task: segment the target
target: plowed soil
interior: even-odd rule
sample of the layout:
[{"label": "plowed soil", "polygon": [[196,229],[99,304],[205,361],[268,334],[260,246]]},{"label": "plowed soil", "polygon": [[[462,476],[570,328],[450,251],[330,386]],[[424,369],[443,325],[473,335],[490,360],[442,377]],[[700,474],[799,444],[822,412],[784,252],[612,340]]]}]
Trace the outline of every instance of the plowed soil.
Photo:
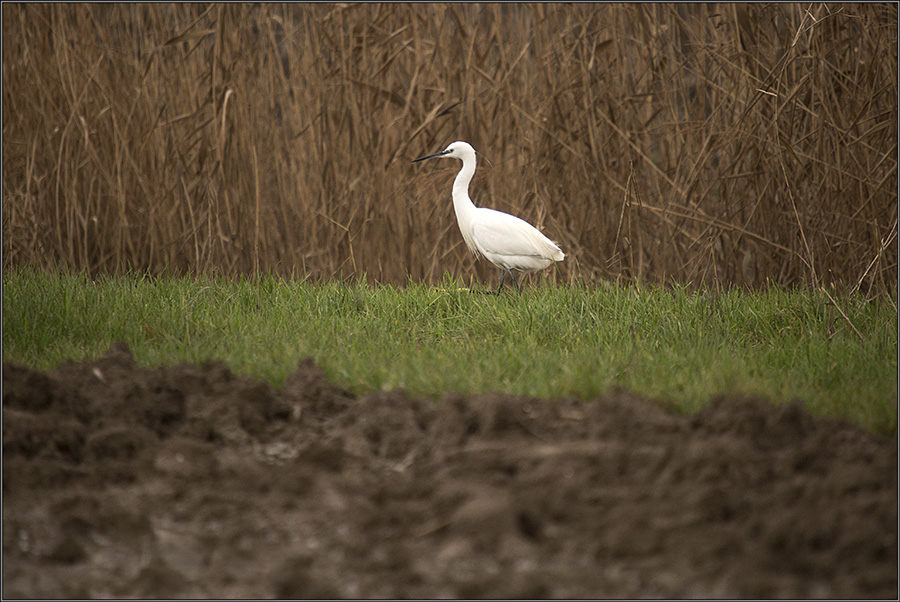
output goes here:
[{"label": "plowed soil", "polygon": [[721,398],[693,416],[676,415],[624,391],[587,402],[493,395],[466,397],[449,393],[436,403],[396,391],[357,398],[330,383],[311,360],[301,363],[282,389],[232,373],[219,362],[148,369],[137,365],[125,345],[115,344],[100,361],[63,364],[47,374],[12,363],[3,364],[3,593],[5,597],[234,597],[395,598],[814,597],[897,598],[897,443],[838,421],[813,418],[797,403],[776,407],[759,399]]}]

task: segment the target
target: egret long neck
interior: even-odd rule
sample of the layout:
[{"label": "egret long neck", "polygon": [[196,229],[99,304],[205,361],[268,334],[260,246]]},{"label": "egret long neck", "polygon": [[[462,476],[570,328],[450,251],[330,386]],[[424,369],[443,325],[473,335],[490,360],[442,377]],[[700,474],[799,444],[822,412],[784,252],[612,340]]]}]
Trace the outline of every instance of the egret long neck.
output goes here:
[{"label": "egret long neck", "polygon": [[452,196],[455,210],[458,217],[463,214],[467,214],[470,210],[475,208],[468,194],[468,187],[476,168],[476,161],[474,156],[463,158],[463,166],[455,178],[452,190]]},{"label": "egret long neck", "polygon": [[476,164],[474,154],[462,157],[463,165],[455,179],[452,190],[452,196],[454,208],[459,228],[465,242],[469,249],[479,255],[480,251],[472,234],[472,225],[477,210],[468,194],[468,186],[475,172]]}]

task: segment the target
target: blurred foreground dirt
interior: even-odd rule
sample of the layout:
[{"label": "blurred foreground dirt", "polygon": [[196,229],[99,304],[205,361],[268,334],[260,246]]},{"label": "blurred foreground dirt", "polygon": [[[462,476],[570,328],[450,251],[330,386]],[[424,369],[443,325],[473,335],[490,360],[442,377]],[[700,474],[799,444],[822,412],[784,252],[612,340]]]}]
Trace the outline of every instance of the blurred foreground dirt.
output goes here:
[{"label": "blurred foreground dirt", "polygon": [[621,391],[589,402],[484,395],[467,398],[449,393],[437,404],[396,391],[357,398],[331,384],[312,361],[303,362],[281,390],[233,373],[218,362],[147,369],[137,366],[125,345],[116,344],[96,362],[66,363],[46,374],[7,362],[3,367],[3,597],[364,598],[599,598],[612,597],[897,598],[897,443],[840,422],[810,417],[797,403],[777,408],[755,399],[719,399],[696,416],[672,415],[652,403]]}]

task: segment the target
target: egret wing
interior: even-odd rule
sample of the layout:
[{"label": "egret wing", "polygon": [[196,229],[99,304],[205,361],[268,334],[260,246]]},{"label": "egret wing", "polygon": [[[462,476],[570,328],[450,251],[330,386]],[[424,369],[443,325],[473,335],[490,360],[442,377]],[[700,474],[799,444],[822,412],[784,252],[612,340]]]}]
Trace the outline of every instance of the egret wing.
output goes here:
[{"label": "egret wing", "polygon": [[557,246],[532,225],[525,221],[512,215],[490,209],[482,208],[480,214],[473,224],[472,229],[473,238],[479,251],[483,254],[490,254],[503,256],[555,258],[560,252]]}]

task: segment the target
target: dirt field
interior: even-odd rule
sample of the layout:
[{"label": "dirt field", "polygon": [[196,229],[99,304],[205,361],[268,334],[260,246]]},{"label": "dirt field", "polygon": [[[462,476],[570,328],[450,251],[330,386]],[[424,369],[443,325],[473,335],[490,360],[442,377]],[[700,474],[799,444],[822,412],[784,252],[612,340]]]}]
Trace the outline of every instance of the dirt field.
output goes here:
[{"label": "dirt field", "polygon": [[357,398],[331,384],[312,361],[301,364],[282,390],[232,373],[218,362],[147,369],[136,366],[126,346],[117,343],[99,362],[65,363],[49,374],[3,363],[3,596],[8,597],[358,597],[362,598],[725,597],[897,597],[897,444],[840,422],[812,418],[797,404],[776,408],[754,399],[719,400],[695,416],[676,416],[623,391],[587,403],[493,395],[468,398],[448,393],[438,405],[397,391]]}]

